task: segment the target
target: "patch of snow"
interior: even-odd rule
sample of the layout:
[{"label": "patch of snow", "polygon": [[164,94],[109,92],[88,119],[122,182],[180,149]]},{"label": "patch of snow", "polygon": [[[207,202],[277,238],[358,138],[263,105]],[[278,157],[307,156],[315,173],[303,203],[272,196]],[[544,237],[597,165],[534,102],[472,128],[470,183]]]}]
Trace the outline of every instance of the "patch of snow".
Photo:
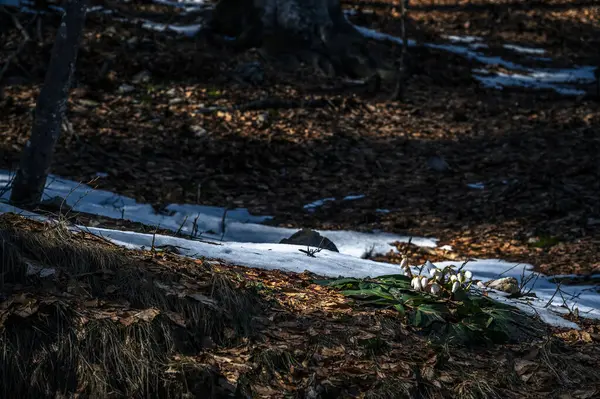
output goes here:
[{"label": "patch of snow", "polygon": [[471,183],[467,184],[468,187],[474,189],[482,190],[486,188],[485,187],[484,183],[480,182],[476,182],[478,183]]},{"label": "patch of snow", "polygon": [[514,51],[519,53],[526,54],[536,54],[541,55],[546,53],[546,50],[537,48],[526,47],[512,44],[505,44],[502,46],[506,49]]},{"label": "patch of snow", "polygon": [[[309,212],[314,212],[316,208],[323,206],[326,202],[334,201],[337,199],[334,197],[329,197],[327,198],[321,199],[305,205],[302,207],[305,209]],[[343,198],[344,201],[348,201],[361,199],[365,197],[365,195],[360,194],[362,195],[349,195]]]},{"label": "patch of snow", "polygon": [[185,25],[171,25],[159,23],[147,20],[145,20],[142,25],[143,28],[157,31],[162,32],[166,30],[170,30],[183,35],[190,37],[194,36],[201,30],[203,25],[199,24]]},{"label": "patch of snow", "polygon": [[[233,264],[262,269],[276,269],[297,272],[309,271],[321,275],[332,277],[344,276],[360,278],[399,273],[399,266],[367,260],[341,253],[322,251],[315,258],[309,257],[299,251],[304,246],[277,244],[229,242],[217,243],[210,243],[167,236],[118,231],[98,228],[79,227],[84,230],[132,249],[150,248],[153,241],[156,246],[172,246],[178,248],[182,255],[198,258],[220,259]],[[496,300],[515,306],[532,315],[538,315],[545,323],[566,328],[579,328],[576,324],[559,316],[570,311],[563,306],[562,296],[557,295],[552,299],[557,287],[548,277],[540,275],[537,280],[525,286],[536,294],[537,298],[507,298],[508,294],[490,290],[489,295]],[[501,275],[507,277],[515,277],[520,281],[522,270],[515,266],[521,266],[530,271],[532,265],[520,265],[499,260],[476,260],[467,264],[465,268],[473,273],[473,279],[487,281],[497,278]],[[583,286],[567,287],[562,286],[566,304],[571,310],[578,309],[580,316],[600,319],[600,295],[589,293],[591,287]],[[435,265],[441,268],[457,262],[440,262]],[[418,267],[411,267],[415,272]]]},{"label": "patch of snow", "polygon": [[[400,273],[400,266],[366,260],[352,254],[323,251],[319,252],[316,257],[309,257],[299,251],[303,246],[272,243],[230,242],[212,242],[161,235],[157,235],[82,226],[76,226],[76,230],[84,231],[100,236],[117,244],[132,249],[149,249],[154,245],[158,247],[168,246],[176,248],[182,255],[194,258],[202,258],[217,259],[234,264],[254,268],[283,270],[297,272],[309,271],[321,275],[332,277],[344,276],[361,278]],[[491,290],[487,293],[494,299],[515,306],[532,315],[537,315],[546,323],[565,328],[579,328],[576,324],[559,316],[575,310],[583,317],[600,319],[600,295],[596,292],[597,286],[561,286],[561,295],[554,295],[558,286],[552,282],[551,277],[539,275],[524,286],[537,297],[509,298],[506,293]],[[487,281],[501,277],[514,277],[519,281],[522,275],[531,273],[532,266],[507,262],[499,260],[473,260],[464,267],[473,273],[473,280]],[[31,214],[13,207],[0,203],[0,212],[14,212],[27,216]],[[457,265],[457,262],[439,262],[435,266],[428,261],[425,266],[425,272],[434,267],[442,268],[449,265]],[[418,268],[412,265],[411,269],[416,272]],[[37,218],[47,218],[32,214]]]},{"label": "patch of snow", "polygon": [[[360,26],[356,25],[353,25],[356,30],[364,36],[375,40],[384,41],[391,41],[402,45],[403,43],[402,39],[398,37],[384,33],[379,32],[375,30]],[[407,43],[410,47],[416,45],[416,41],[409,39],[408,38]]]},{"label": "patch of snow", "polygon": [[203,257],[223,260],[235,264],[256,268],[286,270],[300,273],[306,270],[322,275],[335,277],[339,276],[362,277],[366,275],[374,276],[399,272],[399,268],[395,265],[375,262],[346,254],[329,251],[320,251],[314,259],[299,251],[306,247],[295,245],[268,243],[252,243],[232,242],[210,243],[160,235],[144,234],[106,229],[86,227],[79,227],[83,230],[110,240],[120,245],[135,249],[151,248],[153,238],[156,246],[162,246],[169,245],[178,248],[184,255],[199,258]]},{"label": "patch of snow", "polygon": [[501,90],[505,87],[527,87],[537,89],[552,89],[563,95],[574,96],[584,95],[585,91],[573,88],[559,86],[553,83],[546,82],[536,79],[529,75],[517,74],[507,74],[502,72],[498,72],[493,75],[483,75],[473,74],[474,78],[478,80],[484,87],[492,88]]},{"label": "patch of snow", "polygon": [[34,220],[42,222],[46,221],[47,219],[46,217],[38,215],[38,214],[24,210],[4,202],[0,202],[0,214],[5,213],[12,213]]},{"label": "patch of snow", "polygon": [[480,43],[471,43],[473,44],[469,44],[469,48],[474,49],[483,49],[488,48],[490,47],[486,44]]},{"label": "patch of snow", "polygon": [[447,35],[443,36],[442,37],[447,39],[455,43],[472,43],[484,40],[480,37],[474,36],[468,36]]},{"label": "patch of snow", "polygon": [[[537,314],[548,324],[576,329],[576,324],[564,319],[556,314],[566,314],[576,308],[581,316],[600,320],[600,294],[596,293],[597,286],[589,285],[582,285],[574,286],[562,285],[560,289],[563,295],[557,294],[557,285],[552,281],[553,277],[536,273],[537,277],[531,280],[524,286],[525,292],[530,291],[537,297],[506,298],[507,294],[495,291],[490,291],[494,299],[513,305],[531,314]],[[473,280],[480,280],[484,282],[496,279],[500,277],[513,277],[520,281],[523,274],[526,276],[532,273],[533,266],[529,264],[520,264],[496,260],[485,260],[477,259],[466,264],[464,269],[473,272]],[[460,266],[460,262],[447,261],[436,263],[436,267],[442,268],[452,264]]]},{"label": "patch of snow", "polygon": [[349,201],[356,200],[360,199],[365,198],[365,195],[359,194],[361,195],[349,195],[343,198],[344,201]]},{"label": "patch of snow", "polygon": [[330,197],[319,200],[317,200],[311,203],[305,205],[302,207],[310,212],[314,212],[315,209],[322,206],[327,202],[331,201],[335,201],[335,197]]},{"label": "patch of snow", "polygon": [[466,47],[448,44],[442,44],[426,43],[425,46],[430,48],[442,50],[463,56],[468,59],[471,59],[487,65],[496,65],[513,70],[520,70],[527,69],[523,66],[506,60],[499,56],[488,56],[472,50]]},{"label": "patch of snow", "polygon": [[[561,69],[549,68],[541,69],[531,68],[506,60],[499,56],[489,56],[475,50],[481,48],[488,47],[484,44],[478,43],[480,38],[469,36],[445,36],[451,41],[459,44],[446,44],[424,43],[425,47],[447,51],[490,66],[495,65],[513,71],[521,72],[508,74],[503,72],[493,73],[485,69],[473,69],[473,75],[483,86],[501,90],[505,87],[526,87],[534,89],[551,89],[561,94],[569,96],[577,96],[585,94],[584,90],[558,85],[573,83],[587,83],[595,81],[595,66],[578,66],[568,69]],[[363,27],[353,25],[363,36],[377,40],[390,41],[402,44],[401,38]],[[533,54],[543,54],[546,50],[507,44],[503,47],[519,52]],[[415,42],[409,39],[408,46],[414,46]],[[460,43],[466,44],[469,46],[459,45]]]},{"label": "patch of snow", "polygon": [[444,245],[439,248],[446,251],[453,251],[453,247],[450,245]]},{"label": "patch of snow", "polygon": [[[77,211],[117,219],[124,219],[170,230],[192,237],[198,237],[214,240],[260,243],[278,243],[294,234],[298,229],[284,228],[260,224],[273,217],[252,215],[245,209],[232,209],[225,212],[225,208],[187,204],[172,204],[167,206],[164,212],[157,214],[150,204],[137,203],[134,199],[112,193],[107,191],[94,189],[85,185],[50,175],[44,191],[44,199],[58,196],[64,198],[67,204]],[[381,232],[368,233],[349,231],[337,231],[319,230],[319,233],[333,241],[340,252],[351,256],[360,257],[372,248],[375,253],[386,253],[396,248],[390,245],[395,242],[408,242],[409,237]],[[436,240],[427,238],[413,238],[412,242],[417,246],[436,247]],[[10,183],[12,176],[6,171],[0,171],[0,192]],[[8,189],[1,198],[8,198],[10,194]]]}]

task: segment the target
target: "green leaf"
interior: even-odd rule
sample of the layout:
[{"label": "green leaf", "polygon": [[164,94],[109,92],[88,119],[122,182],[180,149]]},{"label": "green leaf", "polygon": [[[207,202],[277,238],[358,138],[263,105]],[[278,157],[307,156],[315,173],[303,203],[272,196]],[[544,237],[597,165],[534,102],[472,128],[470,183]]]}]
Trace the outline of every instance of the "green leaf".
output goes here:
[{"label": "green leaf", "polygon": [[412,322],[415,327],[428,327],[432,324],[436,322],[446,322],[442,315],[448,313],[447,309],[440,305],[434,304],[421,304],[415,311],[412,318]]},{"label": "green leaf", "polygon": [[344,286],[348,284],[358,284],[363,280],[361,280],[354,278],[343,278],[341,279],[337,279],[315,280],[314,282],[315,284],[323,286],[327,286],[334,287],[334,288]]},{"label": "green leaf", "polygon": [[393,305],[395,309],[399,312],[401,316],[405,316],[406,312],[406,310],[404,306],[400,303],[397,303]]},{"label": "green leaf", "polygon": [[391,301],[395,300],[394,296],[381,290],[375,289],[360,289],[358,290],[346,290],[342,291],[343,295],[356,297],[363,298],[378,297],[386,299]]}]

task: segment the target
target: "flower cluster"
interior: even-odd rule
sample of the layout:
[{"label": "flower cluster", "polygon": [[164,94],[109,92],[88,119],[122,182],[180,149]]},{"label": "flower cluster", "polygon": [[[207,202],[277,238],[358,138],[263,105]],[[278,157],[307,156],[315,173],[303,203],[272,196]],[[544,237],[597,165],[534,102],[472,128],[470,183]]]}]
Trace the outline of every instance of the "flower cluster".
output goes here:
[{"label": "flower cluster", "polygon": [[402,259],[401,266],[406,276],[412,277],[411,284],[412,288],[417,291],[422,291],[430,293],[434,295],[439,295],[444,292],[450,293],[454,293],[461,289],[468,290],[473,282],[472,279],[473,275],[471,271],[458,269],[458,272],[453,265],[448,266],[442,269],[438,268],[428,261],[421,270],[426,267],[429,271],[429,276],[419,275],[413,275],[409,265],[407,257]]}]

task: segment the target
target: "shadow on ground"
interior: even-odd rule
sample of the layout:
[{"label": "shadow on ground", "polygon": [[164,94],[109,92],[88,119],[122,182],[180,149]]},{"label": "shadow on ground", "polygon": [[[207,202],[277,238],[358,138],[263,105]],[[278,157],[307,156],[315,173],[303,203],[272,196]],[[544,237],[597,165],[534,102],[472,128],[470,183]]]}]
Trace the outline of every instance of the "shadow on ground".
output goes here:
[{"label": "shadow on ground", "polygon": [[[284,72],[265,65],[263,83],[257,86],[240,80],[237,67],[261,60],[254,51],[241,53],[215,46],[203,40],[184,39],[112,21],[109,16],[91,15],[85,42],[81,52],[77,86],[73,93],[68,116],[72,129],[65,132],[56,153],[53,173],[86,183],[100,172],[109,174],[95,182],[96,186],[156,204],[198,201],[207,204],[248,207],[253,211],[276,215],[275,223],[334,228],[373,229],[433,235],[449,241],[496,226],[505,241],[515,240],[522,246],[535,236],[556,236],[567,243],[598,236],[599,207],[600,185],[598,164],[600,104],[561,97],[555,93],[518,90],[493,91],[480,88],[471,76],[472,63],[457,56],[421,48],[411,50],[415,70],[404,102],[382,103],[348,93],[326,95],[334,105],[317,109],[291,109],[197,113],[208,106],[233,106],[262,98],[295,99],[340,86],[303,70]],[[4,101],[2,168],[14,166],[28,134],[37,86],[7,86]],[[43,76],[43,64],[52,42],[49,38],[39,51],[34,43],[9,71],[15,75],[26,69],[37,84]],[[325,197],[342,197],[350,194],[366,194],[364,200],[331,204],[308,215],[302,206]],[[417,19],[414,31],[444,32]],[[597,262],[595,245],[590,243],[593,254],[581,268],[590,271]],[[431,166],[432,159],[444,159],[449,167],[437,170]],[[539,34],[552,20],[547,20],[534,27]],[[581,41],[574,53],[584,52],[588,46]],[[596,35],[597,26],[590,24],[586,29]],[[483,15],[482,26],[490,23],[489,15]],[[48,38],[54,32],[47,23]],[[386,215],[375,209],[391,210]],[[507,255],[496,247],[497,255]]]}]

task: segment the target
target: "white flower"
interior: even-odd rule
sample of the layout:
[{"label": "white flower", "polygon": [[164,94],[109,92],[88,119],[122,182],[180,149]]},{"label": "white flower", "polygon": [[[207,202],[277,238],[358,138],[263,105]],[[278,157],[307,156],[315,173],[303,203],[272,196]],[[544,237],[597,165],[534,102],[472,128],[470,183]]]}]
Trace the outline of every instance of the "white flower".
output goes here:
[{"label": "white flower", "polygon": [[456,282],[457,280],[457,276],[453,274],[453,275],[450,276],[450,280],[453,282]]},{"label": "white flower", "polygon": [[419,277],[414,277],[411,282],[411,285],[415,290],[420,291],[422,287],[421,286],[421,282]]},{"label": "white flower", "polygon": [[409,267],[408,262],[408,258],[404,257],[403,258],[401,262],[400,267],[403,269],[407,269]]},{"label": "white flower", "polygon": [[454,294],[457,290],[458,292],[459,286],[460,288],[460,283],[457,281],[455,281],[452,286],[452,291]]},{"label": "white flower", "polygon": [[431,277],[435,277],[440,274],[440,270],[436,268],[430,270],[430,275]]},{"label": "white flower", "polygon": [[430,287],[430,290],[432,294],[437,295],[440,291],[440,286],[436,283],[432,283]]},{"label": "white flower", "polygon": [[469,281],[473,276],[473,275],[471,271],[467,271],[465,272],[465,276]]},{"label": "white flower", "polygon": [[421,284],[424,289],[428,284],[429,280],[427,277],[423,277],[421,280]]},{"label": "white flower", "polygon": [[460,272],[458,276],[458,280],[460,283],[464,283],[466,280],[464,272]]}]

